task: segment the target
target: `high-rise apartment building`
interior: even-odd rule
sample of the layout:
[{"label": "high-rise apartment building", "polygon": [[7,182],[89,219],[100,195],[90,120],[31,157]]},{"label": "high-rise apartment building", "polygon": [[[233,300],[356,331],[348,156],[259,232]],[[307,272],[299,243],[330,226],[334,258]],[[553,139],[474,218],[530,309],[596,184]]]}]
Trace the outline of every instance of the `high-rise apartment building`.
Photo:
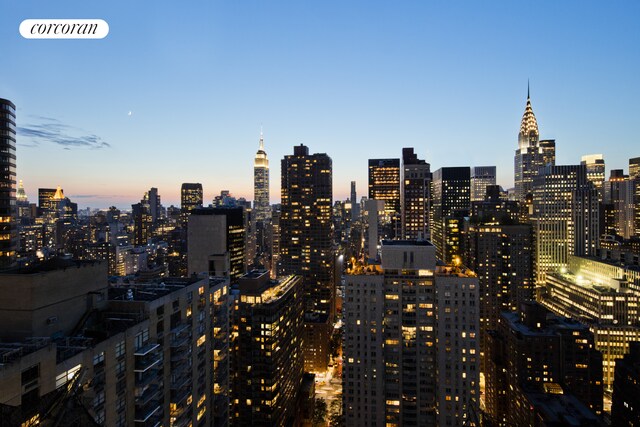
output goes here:
[{"label": "high-rise apartment building", "polygon": [[287,155],[282,159],[281,166],[282,179],[281,194],[280,243],[279,276],[294,274],[302,276],[305,296],[305,370],[310,371],[325,371],[328,363],[328,344],[335,313],[335,296],[332,215],[332,162],[330,157],[325,153],[309,154],[309,148],[301,144],[294,147],[293,155]]},{"label": "high-rise apartment building", "polygon": [[254,162],[254,202],[253,209],[255,213],[255,222],[264,223],[271,219],[271,209],[269,197],[269,162],[267,154],[264,150],[264,140],[261,132],[259,144],[259,149],[256,154]]},{"label": "high-rise apartment building", "polygon": [[17,215],[16,200],[16,123],[15,106],[11,101],[0,98],[0,161],[2,165],[2,172],[0,176],[0,269],[12,268],[15,264],[16,252],[18,248]]},{"label": "high-rise apartment building", "polygon": [[181,217],[183,224],[186,224],[188,220],[188,216],[193,209],[203,207],[203,188],[201,183],[183,183],[181,186]]},{"label": "high-rise apartment building", "polygon": [[228,276],[233,284],[245,273],[245,225],[243,207],[219,207],[217,208],[196,208],[191,211],[188,224],[188,275],[195,274],[207,273],[213,276]]},{"label": "high-rise apartment building", "polygon": [[532,192],[533,178],[537,175],[540,168],[548,164],[555,165],[555,141],[551,140],[539,141],[539,135],[538,124],[532,108],[529,94],[528,92],[526,107],[521,122],[520,130],[518,136],[518,148],[515,155],[514,162],[515,175],[514,173],[516,200],[521,201],[525,201],[528,195]]},{"label": "high-rise apartment building", "polygon": [[470,192],[471,201],[483,201],[485,198],[487,187],[492,185],[496,185],[496,166],[476,166],[471,168],[471,183]]},{"label": "high-rise apartment building", "polygon": [[400,217],[400,159],[396,158],[390,159],[369,159],[368,164],[368,198],[375,200],[383,200],[385,203],[385,213],[387,217],[386,222],[389,226],[389,237],[394,237],[401,232],[397,229],[401,226]]},{"label": "high-rise apartment building", "polygon": [[432,240],[437,250],[437,257],[446,263],[460,262],[463,254],[463,240],[462,235],[464,223],[464,217],[468,216],[470,209],[470,167],[446,167],[436,170],[433,174],[432,211],[433,209]]},{"label": "high-rise apartment building", "polygon": [[535,242],[535,267],[537,283],[543,283],[545,273],[552,271],[558,271],[562,268],[566,268],[569,255],[594,255],[599,237],[599,207],[597,191],[587,179],[585,165],[565,165],[561,166],[545,166],[533,179],[533,211],[531,219],[534,228]]},{"label": "high-rise apartment building", "polygon": [[34,425],[43,424],[131,426],[162,425],[228,425],[229,413],[228,328],[228,279],[192,278],[177,279],[165,278],[160,281],[108,288],[107,283],[107,265],[103,262],[52,259],[44,263],[0,276],[0,314],[4,326],[1,332],[0,410],[7,425]]},{"label": "high-rise apartment building", "polygon": [[574,419],[577,425],[602,425],[597,417],[603,411],[602,356],[595,348],[593,335],[586,326],[570,319],[551,315],[547,310],[536,302],[530,301],[522,304],[518,313],[503,312],[493,330],[488,332],[485,376],[486,386],[485,392],[488,417],[496,426],[517,426],[534,425],[534,419],[542,425],[563,425],[552,423],[558,420]]},{"label": "high-rise apartment building", "polygon": [[258,271],[254,270],[239,278],[239,298],[234,316],[237,327],[237,335],[233,352],[235,366],[232,402],[232,426],[274,426],[293,425],[298,411],[298,405],[304,370],[303,351],[304,315],[302,280],[301,276],[290,276],[277,280],[271,280],[268,271]]},{"label": "high-rise apartment building", "polygon": [[460,426],[469,424],[471,414],[478,409],[479,397],[478,282],[474,273],[457,267],[437,264],[435,247],[427,240],[396,240],[382,242],[382,264],[354,268],[346,278],[343,308],[344,335],[343,350],[343,397],[346,426]]},{"label": "high-rise apartment building", "polygon": [[402,239],[430,238],[430,227],[429,222],[431,187],[431,178],[430,165],[424,160],[419,159],[415,153],[413,148],[403,148],[400,183]]}]

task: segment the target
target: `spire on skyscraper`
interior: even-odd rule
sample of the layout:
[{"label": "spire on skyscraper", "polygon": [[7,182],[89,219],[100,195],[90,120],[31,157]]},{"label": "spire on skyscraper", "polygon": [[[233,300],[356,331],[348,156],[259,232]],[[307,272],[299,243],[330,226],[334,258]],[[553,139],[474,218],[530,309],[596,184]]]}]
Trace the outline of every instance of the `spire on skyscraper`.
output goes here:
[{"label": "spire on skyscraper", "polygon": [[264,143],[263,134],[262,125],[261,127],[260,137],[259,144],[259,152],[264,152]]},{"label": "spire on skyscraper", "polygon": [[524,144],[528,145],[529,141],[533,136],[537,140],[539,135],[538,124],[531,105],[530,97],[529,82],[528,84],[527,99],[525,111],[522,118],[519,136],[520,148],[522,148]]}]

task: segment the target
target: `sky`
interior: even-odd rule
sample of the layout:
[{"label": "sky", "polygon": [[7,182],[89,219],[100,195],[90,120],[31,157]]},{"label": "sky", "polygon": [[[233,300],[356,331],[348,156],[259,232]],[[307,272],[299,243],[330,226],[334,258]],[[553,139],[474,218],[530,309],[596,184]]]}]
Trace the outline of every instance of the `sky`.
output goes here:
[{"label": "sky", "polygon": [[[583,154],[603,153],[608,169],[628,169],[628,158],[640,156],[640,139],[637,129],[640,113],[640,2],[550,1],[252,1],[143,1],[1,0],[0,11],[0,98],[10,99],[17,106],[17,178],[23,181],[30,201],[37,201],[37,188],[59,186],[78,206],[131,208],[150,187],[158,187],[164,205],[178,205],[181,182],[202,182],[207,202],[222,190],[230,190],[234,196],[252,200],[253,161],[262,127],[271,167],[271,201],[280,200],[280,160],[299,144],[306,144],[312,152],[327,153],[333,160],[334,200],[347,199],[351,181],[357,181],[358,197],[367,193],[367,159],[400,157],[402,147],[411,147],[435,169],[447,166],[497,166],[499,185],[513,186],[513,161],[520,121],[525,107],[528,80],[541,139],[556,139],[557,164],[577,164]],[[37,18],[92,18],[106,20],[111,30],[102,40],[38,40],[21,38],[18,29],[22,20]]]}]

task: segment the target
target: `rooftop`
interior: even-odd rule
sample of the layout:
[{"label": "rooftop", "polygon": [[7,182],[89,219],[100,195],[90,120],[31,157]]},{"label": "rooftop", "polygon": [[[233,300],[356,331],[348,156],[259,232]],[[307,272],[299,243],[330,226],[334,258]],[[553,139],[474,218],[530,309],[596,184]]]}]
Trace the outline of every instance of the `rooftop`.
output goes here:
[{"label": "rooftop", "polygon": [[100,263],[103,261],[95,260],[78,260],[60,257],[53,258],[32,264],[25,267],[18,267],[3,271],[2,274],[35,274],[59,270],[63,270],[74,267],[79,268],[83,266],[92,266]]}]

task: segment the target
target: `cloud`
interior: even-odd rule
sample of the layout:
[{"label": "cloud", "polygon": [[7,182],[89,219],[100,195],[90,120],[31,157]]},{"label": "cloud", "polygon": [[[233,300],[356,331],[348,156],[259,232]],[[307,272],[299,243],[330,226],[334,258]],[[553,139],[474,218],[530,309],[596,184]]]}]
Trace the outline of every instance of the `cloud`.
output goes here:
[{"label": "cloud", "polygon": [[17,127],[17,133],[21,138],[18,145],[29,147],[37,147],[44,143],[53,143],[61,146],[68,150],[75,148],[81,148],[98,149],[109,148],[110,144],[105,141],[100,137],[94,134],[88,134],[83,130],[65,124],[54,118],[39,116],[31,116],[40,123],[28,124],[23,127]]}]

